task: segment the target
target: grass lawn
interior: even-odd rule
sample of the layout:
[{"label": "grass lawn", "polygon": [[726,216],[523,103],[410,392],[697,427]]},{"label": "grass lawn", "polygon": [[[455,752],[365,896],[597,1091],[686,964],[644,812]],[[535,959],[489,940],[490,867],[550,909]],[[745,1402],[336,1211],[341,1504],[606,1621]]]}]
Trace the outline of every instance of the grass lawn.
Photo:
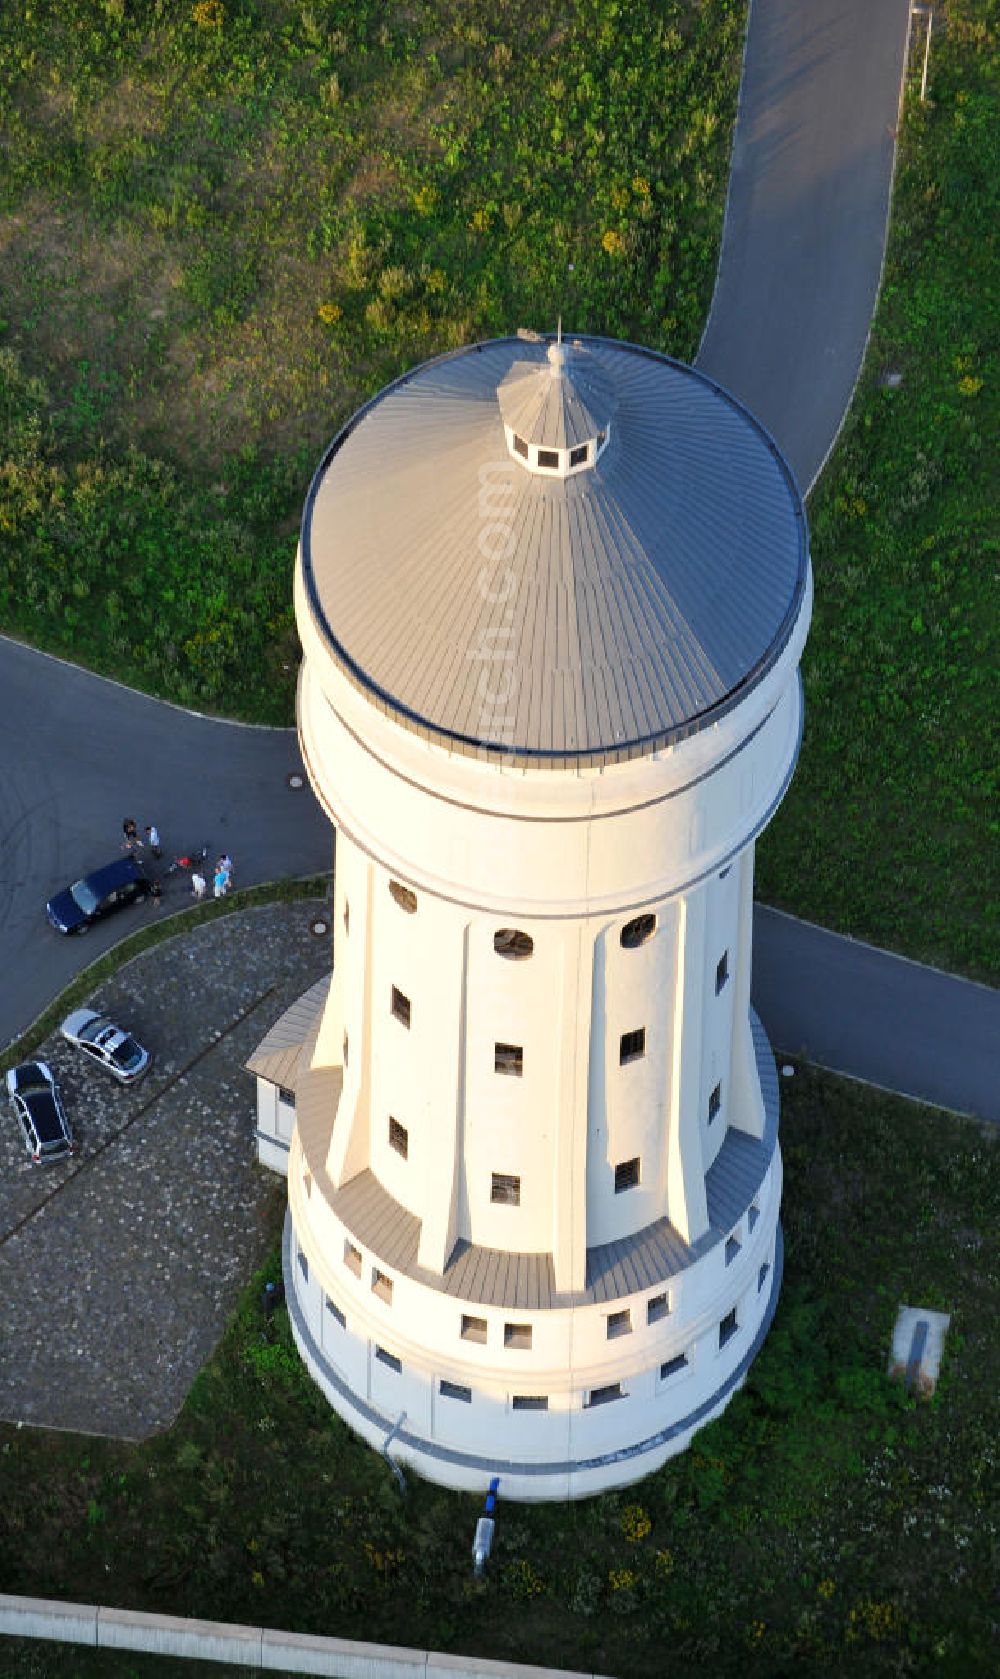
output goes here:
[{"label": "grass lawn", "polygon": [[526,326],[607,332],[694,354],[714,279],[745,16],[740,0],[670,0],[651,8],[625,8],[616,0],[513,0],[502,9],[479,0],[421,0],[377,7],[364,0],[207,0],[167,7],[115,0],[45,0],[11,10],[0,33],[0,292],[6,353],[0,352],[0,625],[175,701],[264,721],[290,722],[297,651],[291,607],[291,565],[303,493],[322,446],[357,405],[405,367],[452,346]]},{"label": "grass lawn", "polygon": [[[743,1391],[686,1454],[627,1492],[554,1508],[505,1505],[501,1497],[495,1555],[481,1585],[471,1579],[470,1546],[480,1499],[443,1492],[412,1479],[404,1500],[384,1463],[346,1431],[304,1373],[283,1322],[275,1343],[263,1340],[259,1277],[172,1431],[141,1447],[0,1427],[3,1486],[0,1575],[5,1589],[519,1659],[644,1679],[663,1675],[665,1647],[680,1669],[737,1675],[814,1672],[994,1674],[1000,1662],[995,1605],[999,1513],[1000,1361],[996,1341],[1000,1137],[991,1129],[802,1069],[784,1087],[786,1281],[773,1329]],[[952,1312],[942,1384],[932,1404],[911,1403],[883,1375],[899,1301]],[[275,1186],[274,1239],[284,1195]]]},{"label": "grass lawn", "polygon": [[929,104],[921,106],[913,79],[900,148],[887,267],[864,375],[841,442],[809,505],[817,607],[803,663],[807,722],[799,766],[781,811],[758,847],[757,889],[761,898],[829,926],[996,983],[1000,975],[1000,622],[997,440],[1000,433],[996,228],[1000,223],[1000,12],[994,0],[949,0],[934,13],[948,25],[933,36]]}]

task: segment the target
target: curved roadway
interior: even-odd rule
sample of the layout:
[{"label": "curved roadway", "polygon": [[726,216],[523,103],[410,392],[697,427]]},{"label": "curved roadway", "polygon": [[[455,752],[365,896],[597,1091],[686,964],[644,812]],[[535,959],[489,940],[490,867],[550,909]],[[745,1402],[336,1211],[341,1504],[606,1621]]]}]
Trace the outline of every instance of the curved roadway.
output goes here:
[{"label": "curved roadway", "polygon": [[839,431],[860,370],[878,291],[889,216],[895,141],[908,28],[907,0],[752,0],[721,255],[713,304],[697,359],[698,366],[739,397],[771,431],[806,491],[811,487]]},{"label": "curved roadway", "polygon": [[162,910],[143,903],[94,926],[84,938],[60,936],[45,920],[44,904],[53,891],[121,854],[122,819],[158,825],[166,858],[208,842],[214,855],[227,849],[234,858],[236,884],[245,885],[328,870],[332,863],[332,833],[310,790],[291,791],[286,778],[303,772],[294,730],[246,728],[185,712],[0,637],[0,1047],[19,1035],[80,969],[151,916],[191,904],[188,875],[180,870],[165,880]]},{"label": "curved roadway", "polygon": [[[860,370],[882,270],[909,0],[752,0],[720,270],[698,365],[748,404],[772,431],[805,487],[812,485],[836,437]],[[285,777],[301,767],[293,731],[249,729],[184,713],[0,637],[0,1046],[22,1031],[71,977],[152,909],[138,908],[78,939],[62,939],[45,925],[42,906],[53,889],[117,854],[124,815],[159,824],[166,848],[185,850],[202,840],[233,853],[239,884],[322,871],[331,866],[332,836],[310,792],[290,792]],[[1000,1043],[1000,995],[757,906],[753,997],[777,1049],[948,1107],[1000,1120],[996,1072]],[[168,881],[164,912],[182,900],[182,876]]]}]

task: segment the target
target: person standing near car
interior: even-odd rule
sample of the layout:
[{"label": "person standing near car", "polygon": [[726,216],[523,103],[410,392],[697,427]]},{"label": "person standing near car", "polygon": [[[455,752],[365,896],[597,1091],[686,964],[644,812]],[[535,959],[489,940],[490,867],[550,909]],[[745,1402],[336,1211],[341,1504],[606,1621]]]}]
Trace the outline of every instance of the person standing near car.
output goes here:
[{"label": "person standing near car", "polygon": [[191,878],[192,891],[196,899],[200,900],[204,897],[207,887],[207,879],[197,869],[193,869]]},{"label": "person standing near car", "polygon": [[129,817],[123,820],[123,847],[130,851],[140,844],[136,822],[133,818]]},{"label": "person standing near car", "polygon": [[146,824],[145,831],[149,847],[153,858],[159,860],[162,856],[162,851],[159,833],[157,827],[152,824]]}]

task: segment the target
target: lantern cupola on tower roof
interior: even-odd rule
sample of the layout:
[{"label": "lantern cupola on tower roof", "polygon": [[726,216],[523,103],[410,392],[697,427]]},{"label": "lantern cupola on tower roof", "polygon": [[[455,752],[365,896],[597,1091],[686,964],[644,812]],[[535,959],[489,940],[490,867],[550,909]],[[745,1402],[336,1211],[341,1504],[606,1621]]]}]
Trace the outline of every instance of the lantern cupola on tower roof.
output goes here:
[{"label": "lantern cupola on tower roof", "polygon": [[612,383],[594,355],[577,341],[567,346],[560,335],[549,344],[544,362],[537,359],[514,362],[500,384],[498,394],[508,451],[526,471],[561,478],[592,469],[609,442],[615,401]]}]

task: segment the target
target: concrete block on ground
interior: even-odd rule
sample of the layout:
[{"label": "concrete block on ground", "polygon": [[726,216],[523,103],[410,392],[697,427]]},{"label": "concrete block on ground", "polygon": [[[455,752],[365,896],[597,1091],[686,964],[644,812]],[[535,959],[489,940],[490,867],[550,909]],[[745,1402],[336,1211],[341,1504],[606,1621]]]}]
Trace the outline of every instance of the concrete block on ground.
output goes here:
[{"label": "concrete block on ground", "polygon": [[331,1679],[424,1679],[426,1656],[424,1652],[413,1649],[343,1640],[337,1638],[263,1629],[260,1665],[263,1671],[327,1676]]},{"label": "concrete block on ground", "polygon": [[935,1390],[939,1374],[945,1334],[950,1323],[950,1314],[901,1305],[894,1328],[889,1370],[890,1378],[903,1381],[912,1393],[928,1398]]},{"label": "concrete block on ground", "polygon": [[231,1665],[257,1669],[261,1660],[261,1629],[240,1625],[146,1613],[103,1608],[99,1610],[97,1641],[101,1647],[136,1650],[200,1660],[225,1662]]},{"label": "concrete block on ground", "polygon": [[78,1643],[96,1647],[98,1640],[97,1628],[99,1611],[97,1606],[14,1595],[0,1594],[0,1633],[11,1636]]}]

